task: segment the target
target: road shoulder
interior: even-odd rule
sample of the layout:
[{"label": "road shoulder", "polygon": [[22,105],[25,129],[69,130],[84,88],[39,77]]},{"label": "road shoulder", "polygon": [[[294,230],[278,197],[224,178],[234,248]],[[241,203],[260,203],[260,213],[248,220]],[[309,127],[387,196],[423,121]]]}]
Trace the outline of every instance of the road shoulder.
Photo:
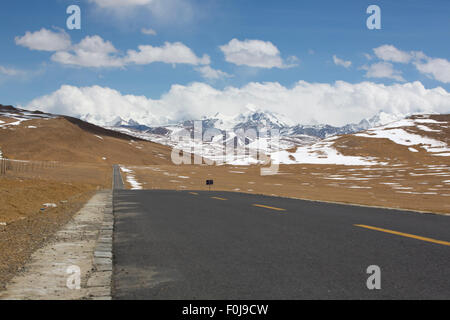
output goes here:
[{"label": "road shoulder", "polygon": [[[112,191],[100,191],[78,212],[70,222],[63,227],[47,245],[36,251],[21,272],[12,279],[4,291],[0,293],[0,299],[9,300],[64,300],[87,299],[111,299],[112,255],[112,238],[113,228]],[[76,288],[78,273],[80,277],[80,288]]]}]

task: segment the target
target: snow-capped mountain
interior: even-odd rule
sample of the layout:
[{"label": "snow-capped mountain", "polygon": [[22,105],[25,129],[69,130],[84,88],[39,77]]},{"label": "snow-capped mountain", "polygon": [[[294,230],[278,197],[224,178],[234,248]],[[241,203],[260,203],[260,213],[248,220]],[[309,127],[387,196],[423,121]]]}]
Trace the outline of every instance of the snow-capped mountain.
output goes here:
[{"label": "snow-capped mountain", "polygon": [[[115,122],[111,129],[147,140],[177,148],[189,152],[196,152],[192,149],[200,148],[201,155],[212,160],[221,158],[225,154],[228,162],[228,148],[233,145],[234,149],[229,155],[234,159],[236,153],[243,155],[250,149],[266,154],[270,154],[277,151],[300,147],[307,147],[332,136],[355,133],[392,122],[404,118],[404,115],[396,115],[380,112],[368,119],[364,119],[357,124],[349,124],[339,127],[324,124],[312,125],[292,125],[280,115],[271,112],[253,109],[234,117],[230,117],[219,113],[211,117],[203,117],[200,121],[193,120],[183,121],[172,125],[156,127],[148,127],[137,123],[132,119],[125,121],[119,118]],[[279,137],[275,139],[270,138],[271,129],[279,130]],[[197,141],[196,133],[201,123],[203,135],[200,137],[201,141]],[[244,160],[239,158],[230,162],[237,164]]]},{"label": "snow-capped mountain", "polygon": [[[260,130],[264,128],[268,130],[275,129],[281,130],[290,127],[289,121],[285,119],[282,115],[275,113],[258,109],[249,109],[245,112],[233,117],[218,113],[211,117],[203,117],[202,120],[204,128],[213,128],[225,131],[235,131],[241,129],[246,130],[251,129]],[[189,121],[184,121],[183,126],[193,126],[194,120]]]},{"label": "snow-capped mountain", "polygon": [[348,124],[341,127],[337,127],[329,125],[297,125],[288,129],[288,135],[295,135],[302,134],[322,138],[330,137],[335,135],[350,134],[376,127],[384,125],[404,118],[409,115],[397,114],[390,114],[380,111],[375,115],[371,118],[362,120],[357,124]]},{"label": "snow-capped mountain", "polygon": [[[218,113],[211,118],[204,117],[200,120],[203,130],[216,130],[217,134],[225,134],[225,132],[231,132],[246,131],[250,129],[257,131],[262,131],[279,130],[282,137],[289,137],[308,136],[323,139],[334,135],[351,134],[387,124],[407,117],[409,115],[397,114],[391,114],[381,111],[372,117],[367,119],[363,119],[358,123],[352,123],[341,127],[337,127],[326,124],[308,125],[292,125],[281,115],[272,112],[253,109],[233,117],[228,116]],[[143,125],[132,119],[127,121],[118,117],[107,126],[109,127],[124,128],[141,131],[145,133],[168,135],[175,134],[181,130],[186,130],[192,133],[197,120],[189,120],[180,122],[172,125],[157,127],[151,127]]]},{"label": "snow-capped mountain", "polygon": [[[330,136],[355,133],[396,121],[404,118],[409,115],[397,114],[389,114],[382,111],[370,118],[361,120],[358,124],[349,124],[340,127],[332,126],[327,124],[307,125],[291,125],[289,119],[285,119],[283,116],[272,112],[253,109],[233,117],[228,116],[218,113],[212,117],[204,117],[200,120],[203,130],[216,130],[218,134],[225,134],[226,131],[230,132],[245,131],[252,129],[256,131],[264,130],[269,131],[274,129],[279,130],[282,137],[289,137],[308,136],[323,139]],[[132,119],[126,121],[118,117],[107,126],[110,127],[118,127],[136,130],[154,134],[170,135],[172,133],[176,133],[183,129],[192,133],[194,129],[195,120],[189,120],[180,122],[172,125],[157,127],[151,127],[143,125]]]}]

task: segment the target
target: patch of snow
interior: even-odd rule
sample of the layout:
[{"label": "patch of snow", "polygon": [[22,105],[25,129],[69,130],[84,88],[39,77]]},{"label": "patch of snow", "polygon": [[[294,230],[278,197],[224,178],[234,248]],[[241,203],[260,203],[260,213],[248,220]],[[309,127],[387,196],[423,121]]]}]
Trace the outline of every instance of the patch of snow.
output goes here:
[{"label": "patch of snow", "polygon": [[431,119],[415,119],[414,121],[417,123],[434,124],[446,124],[446,122],[441,122]]},{"label": "patch of snow", "polygon": [[302,146],[297,148],[296,152],[292,153],[285,150],[273,153],[270,156],[274,163],[279,164],[330,164],[341,165],[368,166],[380,164],[381,163],[375,161],[374,158],[353,156],[346,156],[339,153],[336,149],[332,147],[332,142],[323,141],[309,146]]},{"label": "patch of snow", "polygon": [[358,186],[354,185],[356,186],[351,186],[347,188],[356,189],[370,189],[373,187],[362,186]]},{"label": "patch of snow", "polygon": [[441,132],[441,130],[435,130],[423,125],[417,125],[417,129],[418,128],[423,131],[432,132]]},{"label": "patch of snow", "polygon": [[56,204],[52,203],[47,203],[43,204],[44,207],[49,208],[56,208],[57,206]]},{"label": "patch of snow", "polygon": [[137,181],[134,175],[134,171],[125,167],[121,166],[120,167],[120,168],[122,172],[126,173],[126,180],[131,186],[131,190],[141,190],[143,189],[142,184]]},{"label": "patch of snow", "polygon": [[407,149],[411,152],[419,152],[419,151],[411,147],[410,147]]},{"label": "patch of snow", "polygon": [[415,146],[419,145],[423,148],[428,152],[444,152],[449,150],[446,143],[430,138],[422,136],[417,134],[413,134],[408,132],[403,129],[396,128],[396,129],[381,130],[375,129],[368,130],[366,133],[359,133],[354,135],[356,136],[368,138],[384,138],[388,139],[397,144],[408,146]]},{"label": "patch of snow", "polygon": [[95,135],[95,137],[100,138],[98,139],[104,140],[104,138],[98,135]]}]

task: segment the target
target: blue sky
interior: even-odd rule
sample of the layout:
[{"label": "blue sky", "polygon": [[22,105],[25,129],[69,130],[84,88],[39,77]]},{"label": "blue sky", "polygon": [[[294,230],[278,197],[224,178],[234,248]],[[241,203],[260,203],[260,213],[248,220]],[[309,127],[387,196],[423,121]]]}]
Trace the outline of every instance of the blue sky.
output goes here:
[{"label": "blue sky", "polygon": [[[0,52],[0,104],[24,105],[38,97],[51,94],[66,84],[77,88],[97,86],[116,90],[125,95],[144,96],[155,101],[169,92],[173,85],[189,86],[194,83],[203,83],[216,90],[245,87],[250,83],[277,83],[286,88],[292,88],[298,81],[329,84],[342,81],[352,84],[367,82],[389,86],[419,81],[427,90],[441,87],[448,92],[450,88],[448,62],[450,50],[450,2],[446,0],[421,1],[415,0],[389,1],[365,0],[345,1],[322,0],[310,1],[289,0],[279,1],[245,0],[57,0],[33,1],[18,0],[0,2],[0,36],[3,40]],[[66,8],[74,3],[81,8],[81,30],[67,30],[66,25]],[[376,3],[381,9],[382,30],[370,30],[366,27],[367,7]],[[88,46],[101,62],[77,57],[76,47],[82,40],[97,35],[97,41]],[[43,28],[57,38],[47,44],[51,46],[62,38],[71,44],[56,49],[35,47]],[[102,51],[108,41],[113,48],[106,55],[98,56],[97,50]],[[149,46],[150,51],[142,52],[137,46]],[[207,69],[215,74],[207,77],[201,72]],[[128,50],[132,50],[140,57],[130,58]],[[141,29],[152,29],[154,34],[144,34]],[[170,47],[160,52],[167,42]],[[176,43],[183,47],[172,47]]]}]

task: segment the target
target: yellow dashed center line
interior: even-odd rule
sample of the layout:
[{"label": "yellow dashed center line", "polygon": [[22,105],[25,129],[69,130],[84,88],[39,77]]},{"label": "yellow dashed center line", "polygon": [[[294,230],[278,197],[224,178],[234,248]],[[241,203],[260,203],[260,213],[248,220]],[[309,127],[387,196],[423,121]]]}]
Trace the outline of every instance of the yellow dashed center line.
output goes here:
[{"label": "yellow dashed center line", "polygon": [[263,205],[257,204],[253,204],[253,206],[258,207],[274,210],[279,211],[286,211],[286,209],[279,208]]},{"label": "yellow dashed center line", "polygon": [[227,201],[228,199],[217,197],[211,197],[211,199],[214,199],[223,201]]},{"label": "yellow dashed center line", "polygon": [[450,246],[450,242],[438,240],[430,238],[414,235],[400,232],[391,230],[374,227],[365,225],[354,225],[354,226],[373,230],[387,233],[396,235],[415,239],[424,241],[443,245]]},{"label": "yellow dashed center line", "polygon": [[198,193],[194,192],[188,192],[192,195],[200,195]]}]

